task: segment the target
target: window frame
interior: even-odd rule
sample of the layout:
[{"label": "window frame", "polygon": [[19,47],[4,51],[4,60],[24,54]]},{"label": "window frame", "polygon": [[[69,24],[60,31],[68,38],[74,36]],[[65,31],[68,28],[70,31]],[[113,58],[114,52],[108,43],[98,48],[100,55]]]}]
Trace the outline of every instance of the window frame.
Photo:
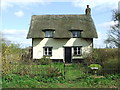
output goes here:
[{"label": "window frame", "polygon": [[[52,56],[52,48],[54,47],[43,47],[43,55],[46,56]],[[45,51],[45,49],[46,49],[46,50]],[[50,49],[51,49],[51,50],[50,51]],[[51,54],[50,55],[50,53],[51,53]]]},{"label": "window frame", "polygon": [[54,31],[45,31],[45,37],[48,38],[53,38],[54,36]]},{"label": "window frame", "polygon": [[[56,30],[50,29],[45,29],[41,31],[45,32],[44,33],[45,38],[53,38],[54,36],[54,31]],[[48,34],[47,35],[47,33],[48,33]]]},{"label": "window frame", "polygon": [[[74,38],[80,38],[81,36],[81,32],[84,30],[73,29],[68,31],[71,31],[71,36]],[[75,31],[77,34],[76,33],[77,36],[74,35]]]},{"label": "window frame", "polygon": [[[82,54],[82,46],[73,46],[73,56],[81,56]],[[76,49],[76,55],[75,52],[75,47]]]},{"label": "window frame", "polygon": [[72,37],[75,38],[80,38],[81,34],[80,36],[80,31],[72,31]]}]

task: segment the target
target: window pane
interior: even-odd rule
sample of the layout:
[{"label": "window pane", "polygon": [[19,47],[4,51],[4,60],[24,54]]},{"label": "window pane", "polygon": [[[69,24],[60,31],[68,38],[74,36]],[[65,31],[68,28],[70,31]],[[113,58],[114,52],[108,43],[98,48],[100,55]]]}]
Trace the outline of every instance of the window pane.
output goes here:
[{"label": "window pane", "polygon": [[49,55],[52,55],[52,52],[49,52]]},{"label": "window pane", "polygon": [[80,51],[78,51],[78,55],[80,55]]},{"label": "window pane", "polygon": [[47,55],[47,51],[45,51],[45,55]]},{"label": "window pane", "polygon": [[73,37],[80,37],[80,31],[72,31]]},{"label": "window pane", "polygon": [[52,52],[52,48],[48,48],[50,52],[51,50]]},{"label": "window pane", "polygon": [[78,48],[79,51],[80,49],[80,47],[76,47]]},{"label": "window pane", "polygon": [[74,51],[77,50],[77,47],[74,47]]},{"label": "window pane", "polygon": [[47,48],[43,49],[46,51],[47,51]]},{"label": "window pane", "polygon": [[74,51],[74,55],[77,55],[77,51]]},{"label": "window pane", "polygon": [[53,31],[46,31],[45,33],[45,37],[53,37]]}]

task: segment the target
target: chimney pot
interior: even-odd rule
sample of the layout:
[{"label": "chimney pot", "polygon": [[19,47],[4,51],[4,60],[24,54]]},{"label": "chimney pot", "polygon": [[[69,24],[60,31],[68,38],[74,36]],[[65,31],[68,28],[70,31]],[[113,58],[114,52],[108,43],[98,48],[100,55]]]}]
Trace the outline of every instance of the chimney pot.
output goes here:
[{"label": "chimney pot", "polygon": [[86,16],[87,15],[91,15],[91,7],[90,9],[88,4],[87,7],[85,11]]},{"label": "chimney pot", "polygon": [[89,5],[87,5],[87,8],[89,8]]}]

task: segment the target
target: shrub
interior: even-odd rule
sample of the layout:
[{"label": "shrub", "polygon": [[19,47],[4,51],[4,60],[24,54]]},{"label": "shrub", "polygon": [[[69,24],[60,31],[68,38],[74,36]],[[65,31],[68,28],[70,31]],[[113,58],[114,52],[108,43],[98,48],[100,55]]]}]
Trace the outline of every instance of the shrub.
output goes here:
[{"label": "shrub", "polygon": [[88,55],[84,55],[85,60],[85,64],[88,65],[96,63],[96,64],[100,64],[102,67],[101,72],[100,70],[101,74],[111,74],[120,73],[120,61],[118,60],[120,57],[119,52],[120,50],[116,48],[111,49],[107,48],[109,49],[93,49],[93,51],[89,54]]},{"label": "shrub", "polygon": [[14,62],[16,62],[20,60],[22,58],[20,56],[21,52],[20,45],[18,44],[11,43],[7,41],[3,41],[5,42],[2,42],[2,74],[7,74],[11,73],[11,72],[14,67],[13,66]]},{"label": "shrub", "polygon": [[53,66],[49,68],[46,69],[48,70],[47,75],[49,77],[56,77],[63,76],[59,68],[53,67]]},{"label": "shrub", "polygon": [[50,64],[52,62],[49,57],[43,56],[41,59],[37,60],[37,64],[46,65]]},{"label": "shrub", "polygon": [[103,68],[101,73],[106,74],[111,74],[120,73],[120,62],[117,58],[111,59],[113,58],[108,58],[103,64]]}]

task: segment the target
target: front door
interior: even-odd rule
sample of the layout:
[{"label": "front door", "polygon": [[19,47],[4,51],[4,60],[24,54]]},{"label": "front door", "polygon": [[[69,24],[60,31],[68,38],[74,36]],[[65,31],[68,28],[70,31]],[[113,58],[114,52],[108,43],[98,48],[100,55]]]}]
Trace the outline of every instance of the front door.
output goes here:
[{"label": "front door", "polygon": [[63,48],[65,49],[65,54],[64,52],[65,56],[65,63],[71,63],[72,52],[71,54],[72,50],[71,47],[67,47]]}]

